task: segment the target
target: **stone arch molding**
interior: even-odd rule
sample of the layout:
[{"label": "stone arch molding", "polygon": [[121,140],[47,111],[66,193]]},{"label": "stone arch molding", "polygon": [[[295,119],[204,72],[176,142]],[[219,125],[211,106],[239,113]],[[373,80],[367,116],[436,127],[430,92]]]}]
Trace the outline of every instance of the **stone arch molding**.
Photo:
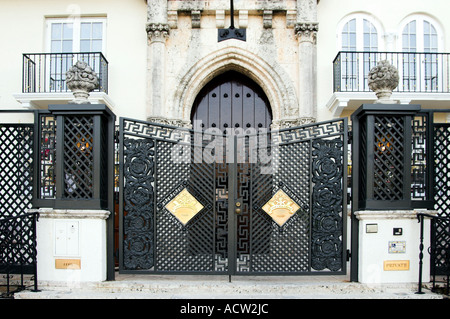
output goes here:
[{"label": "stone arch molding", "polygon": [[225,48],[214,51],[198,61],[193,65],[185,70],[173,97],[173,103],[169,103],[173,108],[171,113],[184,121],[190,121],[191,110],[196,97],[200,91],[207,83],[220,74],[230,70],[237,71],[247,76],[257,83],[264,91],[269,100],[272,110],[273,121],[277,121],[281,119],[294,118],[298,118],[298,102],[292,82],[288,77],[280,66],[275,63],[270,64],[258,56],[244,49],[234,46],[230,46]]}]

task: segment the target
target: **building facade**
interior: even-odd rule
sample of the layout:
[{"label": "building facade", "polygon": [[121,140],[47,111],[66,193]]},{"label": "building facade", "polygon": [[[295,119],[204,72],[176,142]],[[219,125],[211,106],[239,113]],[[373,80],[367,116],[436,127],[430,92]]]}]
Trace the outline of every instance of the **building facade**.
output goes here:
[{"label": "building facade", "polygon": [[[234,26],[246,30],[246,41],[218,41],[218,30],[230,27],[230,1],[214,1],[135,1],[125,4],[119,1],[106,5],[101,1],[94,4],[82,1],[53,4],[22,1],[15,3],[4,2],[1,22],[4,27],[15,31],[2,33],[2,40],[9,49],[2,53],[3,69],[9,75],[1,81],[1,108],[44,108],[50,103],[65,103],[72,97],[64,85],[64,73],[73,62],[56,55],[52,63],[50,53],[99,52],[103,53],[103,87],[91,94],[91,100],[105,103],[119,116],[126,115],[143,119],[157,119],[168,122],[189,125],[192,107],[201,89],[214,78],[227,71],[236,71],[257,84],[267,97],[275,126],[280,126],[348,116],[362,103],[372,102],[376,99],[367,84],[367,74],[379,59],[388,59],[398,67],[402,76],[399,86],[394,93],[394,98],[402,103],[415,103],[430,107],[444,106],[448,89],[446,48],[448,41],[444,0],[430,7],[420,2],[412,6],[400,2],[386,6],[366,2],[346,1],[338,6],[332,1],[234,1]],[[100,58],[92,57],[93,65],[100,73]],[[428,57],[424,53],[435,53]],[[62,63],[54,62],[58,57]]]},{"label": "building facade", "polygon": [[[0,3],[0,39],[4,49],[0,53],[0,109],[46,110],[49,105],[71,104],[73,95],[66,82],[66,73],[79,60],[86,62],[98,76],[99,84],[89,95],[90,104],[105,104],[116,116],[163,124],[192,128],[195,120],[201,120],[204,125],[225,130],[229,127],[259,127],[286,128],[348,117],[362,104],[378,100],[368,83],[369,71],[382,60],[387,60],[399,70],[399,84],[391,96],[395,104],[418,104],[428,109],[449,108],[450,87],[449,68],[450,23],[446,17],[449,5],[447,0],[432,0],[433,5],[420,1],[377,2],[354,0],[215,0],[209,1],[185,0],[149,0],[51,1],[13,0]],[[47,268],[52,268],[53,244],[48,240],[49,254]],[[86,276],[85,280],[104,279],[106,272],[100,271],[99,277]],[[100,233],[105,232],[104,225],[83,226],[83,230],[100,227]],[[42,277],[62,279],[50,271]],[[362,279],[369,281],[370,274],[361,274]],[[445,123],[448,117],[443,113],[439,119]],[[104,265],[107,259],[102,257],[97,263]],[[54,213],[47,213],[47,218],[55,218]],[[410,219],[407,227],[415,227]],[[48,229],[58,230],[52,223]],[[394,280],[388,276],[378,280]],[[83,220],[83,213],[75,217]],[[57,224],[63,228],[70,226]]]}]

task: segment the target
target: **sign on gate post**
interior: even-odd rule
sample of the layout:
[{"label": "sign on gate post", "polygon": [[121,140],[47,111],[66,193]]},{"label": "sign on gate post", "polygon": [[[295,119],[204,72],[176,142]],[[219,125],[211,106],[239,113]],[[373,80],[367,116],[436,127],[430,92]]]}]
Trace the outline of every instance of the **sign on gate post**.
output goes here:
[{"label": "sign on gate post", "polygon": [[409,265],[419,265],[419,225],[417,221],[417,209],[433,209],[432,185],[433,167],[428,157],[430,143],[427,125],[430,125],[429,118],[420,113],[421,107],[417,105],[377,104],[363,104],[352,116],[352,186],[352,267],[351,280],[367,283],[414,282],[418,277],[418,268]]}]

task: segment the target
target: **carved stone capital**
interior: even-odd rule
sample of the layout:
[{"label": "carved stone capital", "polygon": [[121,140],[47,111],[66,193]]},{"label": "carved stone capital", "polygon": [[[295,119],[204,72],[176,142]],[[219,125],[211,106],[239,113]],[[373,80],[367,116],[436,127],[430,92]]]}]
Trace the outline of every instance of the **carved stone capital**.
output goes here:
[{"label": "carved stone capital", "polygon": [[70,102],[77,104],[87,104],[91,103],[88,101],[89,93],[99,87],[99,80],[97,75],[87,63],[83,61],[77,61],[75,65],[70,68],[66,73],[66,84],[69,89],[73,92],[75,99]]},{"label": "carved stone capital", "polygon": [[392,103],[391,96],[394,89],[397,88],[399,81],[399,76],[397,68],[390,64],[387,60],[384,60],[379,62],[376,66],[371,69],[368,75],[368,85],[371,90],[374,91],[378,98],[377,103]]},{"label": "carved stone capital", "polygon": [[169,31],[170,29],[168,24],[158,23],[148,23],[146,27],[147,35],[150,42],[157,42],[157,41],[161,42],[165,40],[169,35]]},{"label": "carved stone capital", "polygon": [[316,44],[317,40],[318,24],[318,22],[301,22],[296,24],[294,29],[299,42],[310,42],[314,44]]}]

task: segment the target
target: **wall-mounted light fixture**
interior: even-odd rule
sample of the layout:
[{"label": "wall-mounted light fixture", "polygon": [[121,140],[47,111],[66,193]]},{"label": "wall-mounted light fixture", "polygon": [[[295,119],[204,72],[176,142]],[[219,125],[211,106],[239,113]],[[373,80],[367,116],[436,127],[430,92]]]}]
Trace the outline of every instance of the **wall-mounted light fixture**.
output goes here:
[{"label": "wall-mounted light fixture", "polygon": [[230,0],[230,15],[231,23],[229,28],[227,29],[219,29],[218,32],[218,42],[225,41],[223,40],[235,39],[239,40],[246,41],[246,29],[236,29],[234,25],[234,5],[233,0]]}]

